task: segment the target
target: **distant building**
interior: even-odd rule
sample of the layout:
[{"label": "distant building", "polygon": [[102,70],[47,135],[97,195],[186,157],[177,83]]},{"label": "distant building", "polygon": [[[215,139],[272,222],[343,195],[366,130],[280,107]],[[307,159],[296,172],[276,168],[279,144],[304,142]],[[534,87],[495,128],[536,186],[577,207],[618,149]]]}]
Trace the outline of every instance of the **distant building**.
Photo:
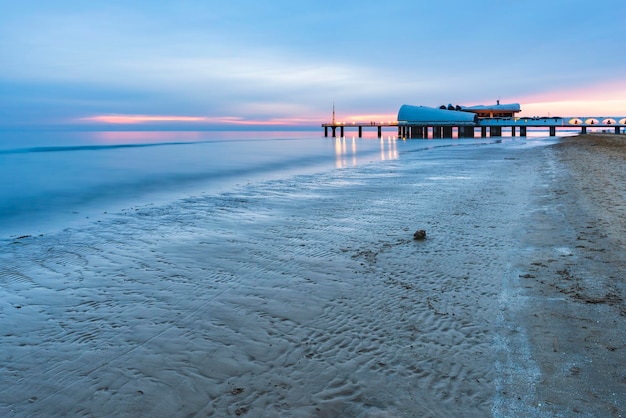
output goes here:
[{"label": "distant building", "polygon": [[518,103],[508,104],[500,104],[499,99],[495,105],[488,105],[466,106],[458,106],[461,110],[467,112],[471,112],[475,114],[480,118],[491,118],[514,117],[516,113],[520,112],[521,108]]}]

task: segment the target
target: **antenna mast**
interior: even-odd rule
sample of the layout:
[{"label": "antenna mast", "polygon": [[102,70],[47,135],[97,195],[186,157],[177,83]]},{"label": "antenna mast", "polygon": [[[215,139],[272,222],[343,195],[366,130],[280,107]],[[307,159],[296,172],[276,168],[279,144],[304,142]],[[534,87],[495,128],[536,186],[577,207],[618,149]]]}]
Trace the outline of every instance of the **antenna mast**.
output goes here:
[{"label": "antenna mast", "polygon": [[333,106],[332,119],[332,123],[334,126],[335,122],[335,104],[333,100]]}]

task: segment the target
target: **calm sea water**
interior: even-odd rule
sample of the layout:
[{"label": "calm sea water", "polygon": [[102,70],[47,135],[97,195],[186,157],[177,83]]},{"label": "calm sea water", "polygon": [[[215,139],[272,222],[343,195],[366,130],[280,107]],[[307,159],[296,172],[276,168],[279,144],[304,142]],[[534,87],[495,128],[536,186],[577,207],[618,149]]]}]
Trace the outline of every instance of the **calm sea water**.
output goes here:
[{"label": "calm sea water", "polygon": [[403,153],[421,149],[491,142],[496,139],[415,140],[403,141],[388,133],[379,139],[369,132],[366,137],[324,138],[321,130],[311,132],[0,132],[0,236],[43,233],[48,230],[61,228],[68,223],[93,219],[108,213],[192,194],[216,193],[235,186],[296,175],[331,170],[401,158]]}]

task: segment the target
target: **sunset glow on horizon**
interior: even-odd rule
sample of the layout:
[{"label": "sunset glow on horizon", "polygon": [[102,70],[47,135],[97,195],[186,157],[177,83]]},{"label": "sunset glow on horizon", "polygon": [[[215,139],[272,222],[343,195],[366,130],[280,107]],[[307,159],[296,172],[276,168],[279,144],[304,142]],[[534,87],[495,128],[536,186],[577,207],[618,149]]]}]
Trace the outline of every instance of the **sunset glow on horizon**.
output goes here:
[{"label": "sunset glow on horizon", "polygon": [[[395,122],[397,119],[397,109],[392,109],[396,111],[395,113],[381,114],[356,114],[343,117],[336,117],[337,121],[341,120],[342,122],[346,122],[346,124],[355,123],[363,123],[374,122],[378,123],[383,122]],[[400,106],[398,104],[398,109]]]},{"label": "sunset glow on horizon", "polygon": [[626,82],[620,80],[610,83],[600,83],[578,86],[566,90],[560,89],[521,97],[522,116],[566,116],[617,116],[626,115]]},{"label": "sunset glow on horizon", "polygon": [[562,117],[591,116],[599,117],[606,116],[626,116],[626,99],[622,100],[588,100],[582,101],[570,100],[529,103],[522,105],[522,111],[519,116],[558,116]]},{"label": "sunset glow on horizon", "polygon": [[247,120],[243,118],[231,116],[227,117],[205,117],[191,116],[169,115],[125,115],[117,114],[115,115],[102,115],[83,117],[76,120],[79,123],[92,123],[118,125],[133,125],[157,123],[167,122],[178,123],[189,123],[212,124],[240,126],[303,126],[317,124],[320,122],[316,119],[290,118],[285,118],[262,120]]},{"label": "sunset glow on horizon", "polygon": [[160,116],[138,115],[103,115],[99,116],[86,117],[78,119],[81,122],[92,122],[110,124],[137,124],[155,122],[207,122],[209,118],[202,117],[180,116]]}]

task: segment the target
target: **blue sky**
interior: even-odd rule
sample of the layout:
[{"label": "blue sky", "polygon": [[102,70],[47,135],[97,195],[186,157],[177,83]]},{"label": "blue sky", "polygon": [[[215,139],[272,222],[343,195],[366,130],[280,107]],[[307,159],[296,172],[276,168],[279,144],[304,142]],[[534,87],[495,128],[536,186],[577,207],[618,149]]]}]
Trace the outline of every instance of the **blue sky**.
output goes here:
[{"label": "blue sky", "polygon": [[0,1],[0,128],[55,126],[127,126],[135,128],[160,126],[201,127],[317,126],[330,119],[333,100],[337,107],[337,117],[346,120],[394,119],[401,104],[436,106],[449,103],[469,105],[519,101],[525,114],[573,116],[579,114],[626,115],[626,2],[620,0],[579,1],[575,0],[373,1],[194,0],[162,1],[36,0]]}]

